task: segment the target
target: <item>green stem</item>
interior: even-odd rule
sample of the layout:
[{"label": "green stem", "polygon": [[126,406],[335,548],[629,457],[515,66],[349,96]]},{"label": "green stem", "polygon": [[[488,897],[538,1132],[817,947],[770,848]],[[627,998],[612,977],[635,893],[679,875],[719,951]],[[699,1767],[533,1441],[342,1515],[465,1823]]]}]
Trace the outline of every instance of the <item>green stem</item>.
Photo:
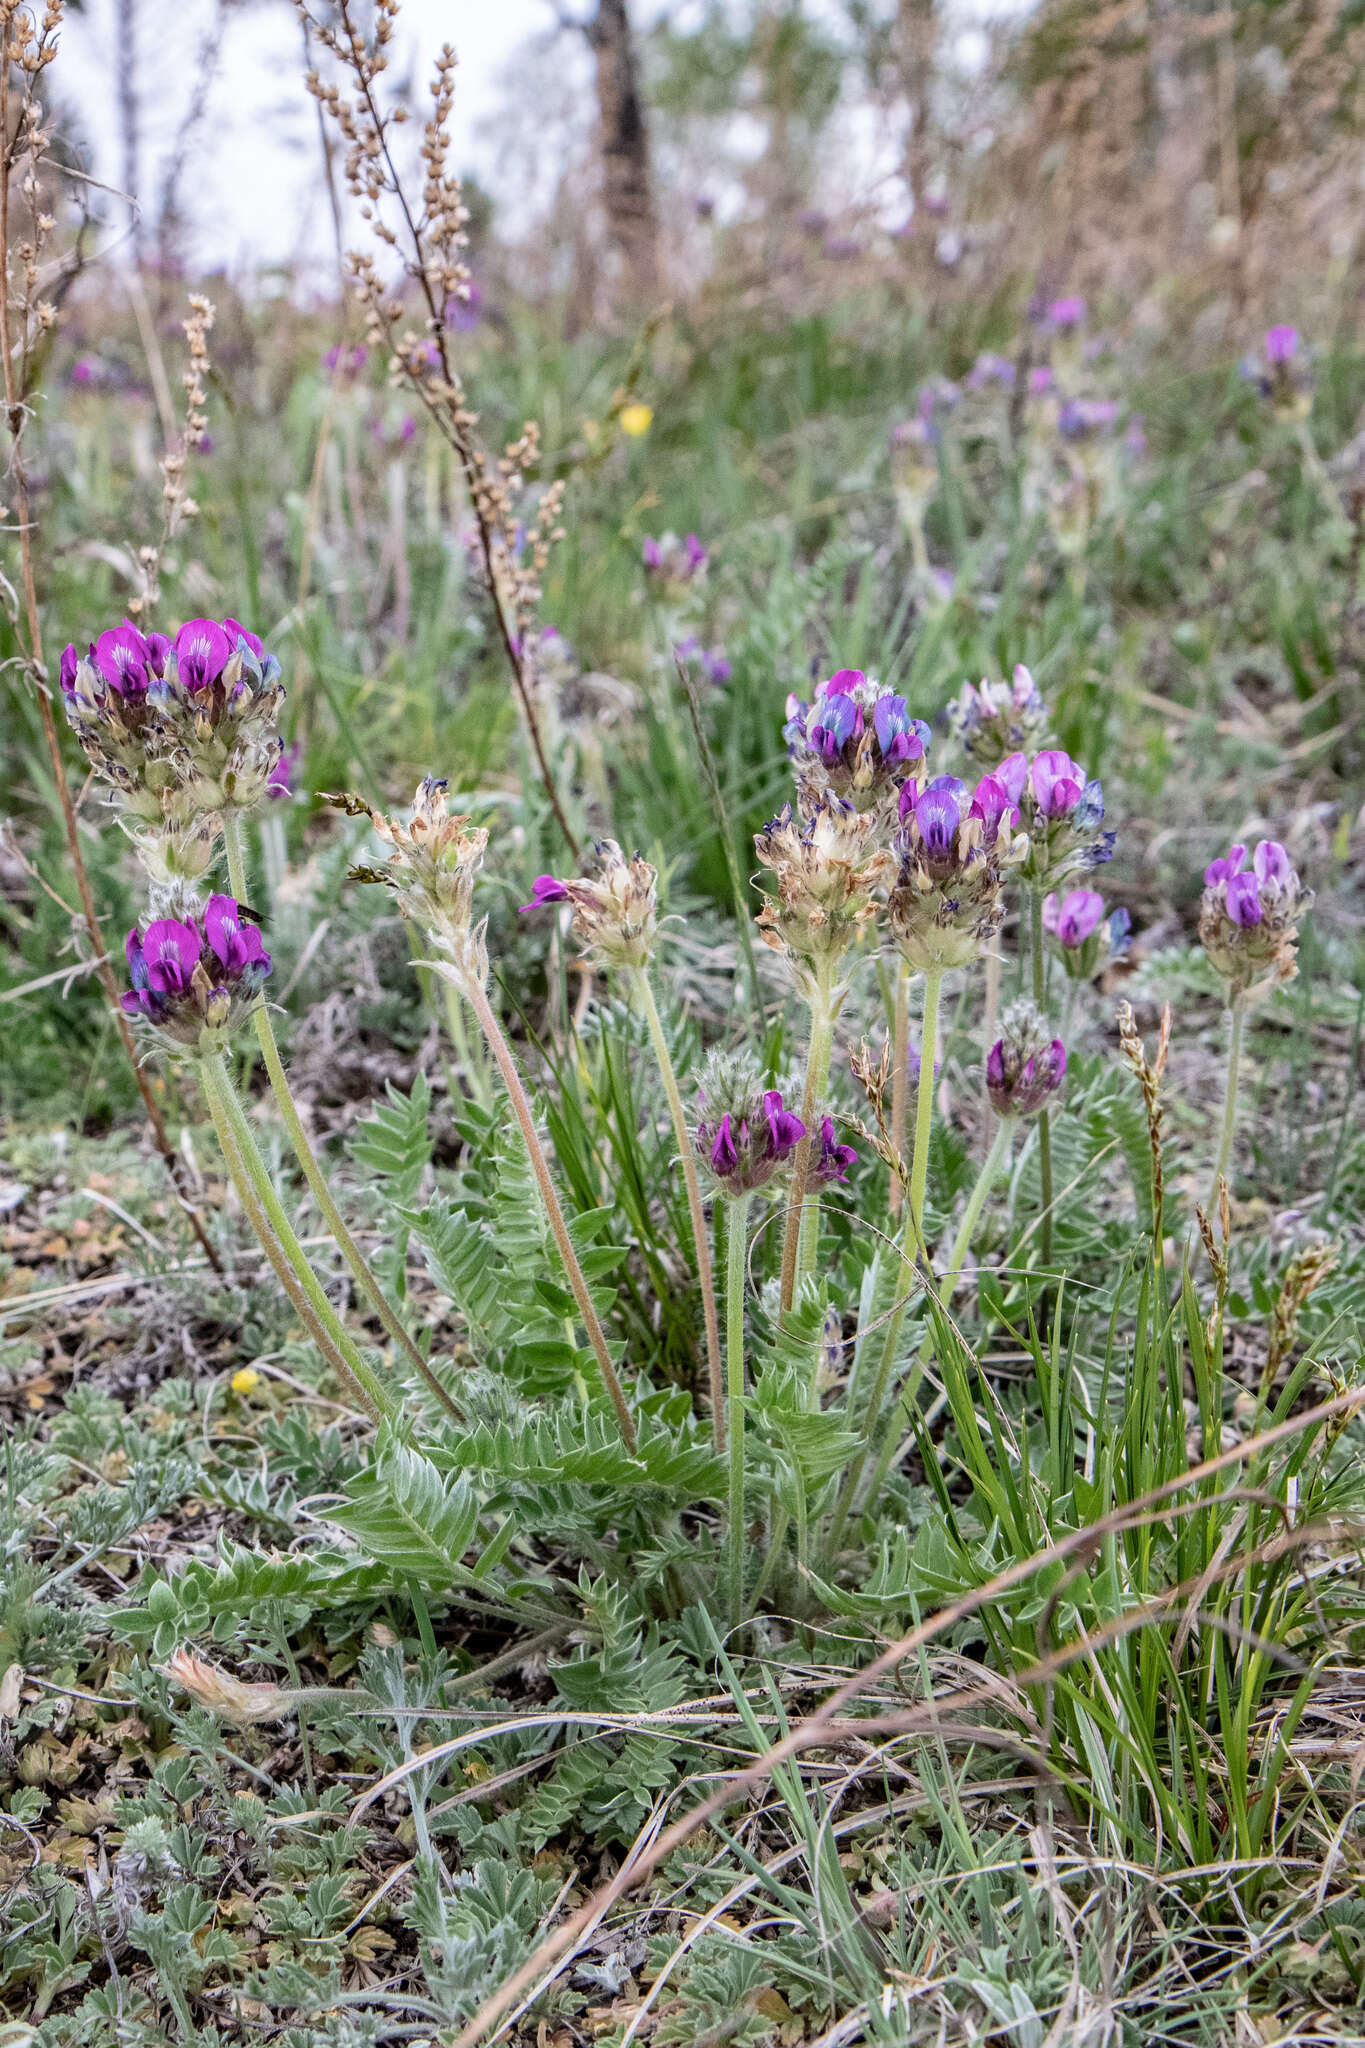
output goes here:
[{"label": "green stem", "polygon": [[745,1263],[750,1196],[741,1196],[728,1204],[727,1220],[726,1354],[727,1362],[728,1486],[726,1568],[731,1625],[738,1628],[744,1619],[744,1548],[745,1412],[744,1313]]},{"label": "green stem", "polygon": [[867,1422],[860,1447],[845,1474],[828,1541],[835,1546],[850,1512],[898,1352],[900,1336],[916,1275],[915,1251],[927,1255],[922,1228],[935,1086],[934,1067],[943,969],[926,973],[920,1068],[917,1087],[914,1154],[912,1158],[909,1196],[897,1249],[898,1273],[896,1293],[888,1319],[878,1365],[866,1411]]},{"label": "green stem", "polygon": [[940,1294],[945,1303],[950,1301],[964,1266],[974,1232],[986,1200],[997,1178],[1009,1144],[1011,1133],[1010,1122],[1002,1117],[997,1123],[992,1143],[972,1190],[950,1253],[947,1271],[940,1285]]},{"label": "green stem", "polygon": [[834,1009],[827,995],[821,989],[811,1004],[811,1030],[801,1114],[807,1132],[797,1145],[793,1160],[793,1176],[785,1223],[779,1303],[784,1314],[792,1307],[799,1281],[813,1269],[818,1225],[819,1191],[811,1193],[807,1217],[807,1192],[816,1110],[827,1089],[833,1042]]},{"label": "green stem", "polygon": [[267,1204],[260,1181],[264,1174],[248,1129],[244,1146],[241,1131],[246,1125],[220,1055],[216,1054],[200,1062],[201,1079],[223,1158],[249,1221],[278,1279],[317,1347],[369,1418],[378,1424],[384,1409],[383,1398],[345,1331],[341,1329],[276,1200]]},{"label": "green stem", "polygon": [[[459,1423],[462,1414],[403,1325],[343,1219],[309,1141],[291,1091],[266,1004],[262,998],[253,1008],[253,1021],[270,1084],[291,1145],[320,1212],[359,1287],[377,1315],[387,1335],[394,1341],[450,1416]],[[238,815],[228,812],[222,820],[230,887],[239,905],[247,901],[248,888]]]},{"label": "green stem", "polygon": [[1209,1197],[1209,1215],[1216,1215],[1220,1181],[1228,1177],[1234,1142],[1241,1060],[1246,1012],[1244,991],[1232,995],[1230,1006],[1230,1025],[1225,1089],[1219,1149]]},{"label": "green stem", "polygon": [[[603,1384],[614,1409],[625,1445],[633,1454],[638,1446],[635,1426],[610,1357],[606,1339],[570,1237],[523,1083],[504,1033],[481,982],[472,974],[460,977],[460,990],[473,1009],[502,1077],[527,1150],[567,1280],[596,1358]],[[450,972],[442,963],[436,963],[439,972]]]},{"label": "green stem", "polygon": [[[1050,1266],[1052,1254],[1052,1224],[1053,1184],[1050,1133],[1050,1112],[1045,1108],[1038,1117],[1040,1177],[1040,1258],[1043,1267]],[[1043,934],[1043,890],[1034,888],[1031,895],[1031,952],[1034,1002],[1044,1011],[1046,1003],[1046,959]]]},{"label": "green stem", "polygon": [[[908,1104],[909,1082],[908,1064],[910,967],[902,958],[898,963],[892,1030],[893,1049],[892,1094],[890,1131],[892,1145],[898,1155],[904,1157]],[[899,1218],[904,1192],[898,1176],[893,1171],[890,1189],[890,1210],[893,1218]]]},{"label": "green stem", "polygon": [[669,1108],[686,1190],[704,1315],[713,1437],[717,1451],[725,1449],[724,1387],[719,1322],[708,1235],[694,1154],[679,1086],[647,970],[641,966],[632,970],[632,978],[643,1008]]}]

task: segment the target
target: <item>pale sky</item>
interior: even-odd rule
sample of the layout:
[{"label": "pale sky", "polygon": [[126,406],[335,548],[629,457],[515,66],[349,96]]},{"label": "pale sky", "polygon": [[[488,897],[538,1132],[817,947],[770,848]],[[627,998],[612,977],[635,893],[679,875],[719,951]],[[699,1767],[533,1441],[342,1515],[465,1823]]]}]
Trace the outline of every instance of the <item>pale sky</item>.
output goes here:
[{"label": "pale sky", "polygon": [[[325,289],[334,282],[332,221],[320,169],[316,108],[302,85],[302,32],[291,0],[252,0],[224,7],[219,0],[137,0],[138,74],[142,130],[140,190],[145,217],[154,221],[162,184],[216,30],[222,29],[204,117],[193,130],[178,187],[194,260],[205,270],[288,266],[297,284],[313,268]],[[565,106],[592,114],[591,62],[582,36],[560,36],[552,64],[529,72],[510,127],[500,120],[532,39],[547,40],[557,17],[550,0],[404,0],[390,68],[396,77],[414,68],[424,96],[433,56],[443,42],[452,41],[461,59],[453,130],[455,170],[475,172],[495,195],[503,222],[520,225],[559,145]],[[66,16],[59,57],[47,80],[52,100],[76,108],[96,178],[118,187],[121,171],[116,89],[116,0],[86,0],[83,12]],[[839,162],[844,203],[875,182],[883,170],[853,111]],[[974,21],[1017,12],[1030,0],[948,0],[965,53]],[[688,0],[634,0],[637,27],[668,13],[684,20]],[[809,0],[812,11],[847,21],[837,0]]]},{"label": "pale sky", "polygon": [[[183,183],[185,212],[196,222],[194,244],[201,261],[230,267],[292,261],[303,251],[326,255],[332,245],[328,204],[320,178],[316,110],[302,84],[302,35],[290,0],[258,0],[256,5],[228,9],[205,120],[194,131]],[[393,73],[415,60],[424,81],[440,43],[454,42],[461,60],[454,131],[456,167],[490,172],[495,154],[493,140],[479,130],[499,96],[498,75],[524,39],[548,30],[555,17],[545,0],[404,0]],[[138,74],[142,117],[141,184],[144,209],[150,216],[219,11],[217,0],[139,0]],[[117,186],[120,176],[120,146],[115,97],[116,15],[114,0],[87,0],[82,14],[68,14],[48,92],[79,109],[97,178]]]}]

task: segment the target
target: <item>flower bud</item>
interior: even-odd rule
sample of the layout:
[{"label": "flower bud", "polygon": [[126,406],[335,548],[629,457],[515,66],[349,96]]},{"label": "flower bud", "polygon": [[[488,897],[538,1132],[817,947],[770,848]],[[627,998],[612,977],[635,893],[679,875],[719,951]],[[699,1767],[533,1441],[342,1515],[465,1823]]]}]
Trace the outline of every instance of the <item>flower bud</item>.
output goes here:
[{"label": "flower bud", "polygon": [[568,902],[572,907],[574,934],[600,959],[611,966],[643,968],[651,957],[657,935],[657,870],[637,853],[628,860],[615,840],[602,840],[596,847],[600,869],[597,877],[562,880],[543,874],[534,881],[531,903],[521,906],[522,913],[549,903]]},{"label": "flower bud", "polygon": [[1247,848],[1239,843],[1206,868],[1198,931],[1207,955],[1236,997],[1259,985],[1273,986],[1293,979],[1297,972],[1296,954],[1299,919],[1313,902],[1313,893],[1303,886],[1282,843],[1264,840],[1257,845],[1249,871],[1245,866]]},{"label": "flower bud", "polygon": [[787,1166],[806,1130],[801,1118],[785,1108],[780,1090],[768,1088],[752,1062],[742,1056],[719,1054],[707,1061],[699,1088],[699,1113],[693,1139],[696,1156],[722,1193],[732,1199],[748,1196],[765,1186]]},{"label": "flower bud", "polygon": [[1060,1089],[1066,1073],[1067,1057],[1063,1041],[1050,1037],[1045,1019],[1032,1001],[1024,1000],[1011,1005],[1002,1018],[1002,1037],[992,1046],[986,1061],[986,1085],[992,1105],[999,1117],[1029,1118],[1048,1106]]}]

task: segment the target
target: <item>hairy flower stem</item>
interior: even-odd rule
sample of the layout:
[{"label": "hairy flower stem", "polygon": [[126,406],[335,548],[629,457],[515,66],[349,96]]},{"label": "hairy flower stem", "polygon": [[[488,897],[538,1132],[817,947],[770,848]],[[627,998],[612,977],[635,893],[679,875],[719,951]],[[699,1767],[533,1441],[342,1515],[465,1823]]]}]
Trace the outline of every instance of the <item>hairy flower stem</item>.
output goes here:
[{"label": "hairy flower stem", "polygon": [[744,1619],[744,1580],[745,1406],[744,1317],[745,1266],[750,1196],[742,1196],[730,1202],[727,1209],[726,1355],[727,1364],[728,1488],[726,1544],[726,1570],[731,1626],[738,1628]]},{"label": "hairy flower stem", "polygon": [[709,1242],[696,1165],[679,1086],[647,970],[643,967],[632,969],[632,981],[643,1008],[671,1116],[687,1196],[705,1324],[708,1374],[714,1443],[718,1451],[725,1447],[725,1399],[719,1323]]},{"label": "hairy flower stem", "polygon": [[[1040,1177],[1040,1258],[1044,1267],[1050,1265],[1052,1254],[1053,1179],[1050,1134],[1050,1112],[1044,1107],[1038,1118]],[[1040,1010],[1046,1009],[1046,962],[1043,933],[1043,891],[1036,889],[1031,892],[1031,957],[1034,1000]]]},{"label": "hairy flower stem", "polygon": [[792,1308],[799,1282],[813,1270],[818,1233],[819,1189],[807,1195],[816,1113],[828,1085],[833,1039],[834,1007],[822,988],[811,1004],[811,1031],[801,1113],[805,1131],[793,1154],[793,1177],[786,1216],[780,1286],[780,1309],[784,1314]]},{"label": "hairy flower stem", "polygon": [[223,1157],[246,1214],[268,1260],[317,1347],[367,1416],[376,1424],[382,1419],[388,1404],[350,1338],[339,1323],[297,1241],[271,1185],[220,1055],[215,1054],[201,1062],[200,1076]]},{"label": "hairy flower stem", "polygon": [[[900,960],[897,971],[893,1020],[893,1059],[890,1133],[892,1145],[899,1156],[904,1157],[909,1093],[909,998],[911,971],[907,962]],[[890,1189],[890,1213],[896,1220],[900,1216],[904,1192],[898,1176],[892,1173]]]},{"label": "hairy flower stem", "polygon": [[611,1360],[607,1343],[569,1233],[523,1083],[510,1048],[486,992],[474,974],[460,978],[460,991],[471,1005],[503,1079],[534,1172],[567,1280],[598,1363],[603,1383],[616,1414],[624,1443],[633,1454],[637,1447],[636,1429]]},{"label": "hairy flower stem", "polygon": [[[452,1419],[462,1423],[462,1414],[408,1333],[344,1221],[307,1136],[291,1091],[265,1001],[260,999],[251,1012],[268,1077],[293,1150],[323,1218],[356,1281],[386,1331]],[[239,820],[235,813],[226,813],[222,820],[230,887],[239,905],[249,898]]]},{"label": "hairy flower stem", "polygon": [[1218,1201],[1219,1181],[1228,1178],[1234,1143],[1241,1060],[1246,1012],[1244,992],[1239,991],[1230,999],[1230,1023],[1225,1088],[1219,1149],[1208,1202],[1209,1213],[1214,1215]]},{"label": "hairy flower stem", "polygon": [[898,1264],[897,1287],[866,1412],[867,1420],[862,1442],[845,1475],[830,1532],[830,1545],[836,1544],[852,1508],[871,1441],[886,1395],[899,1346],[901,1331],[916,1276],[916,1251],[929,1263],[922,1229],[935,1084],[934,1070],[942,978],[942,969],[926,973],[920,1068],[917,1084],[915,1134],[909,1193],[897,1254]]}]

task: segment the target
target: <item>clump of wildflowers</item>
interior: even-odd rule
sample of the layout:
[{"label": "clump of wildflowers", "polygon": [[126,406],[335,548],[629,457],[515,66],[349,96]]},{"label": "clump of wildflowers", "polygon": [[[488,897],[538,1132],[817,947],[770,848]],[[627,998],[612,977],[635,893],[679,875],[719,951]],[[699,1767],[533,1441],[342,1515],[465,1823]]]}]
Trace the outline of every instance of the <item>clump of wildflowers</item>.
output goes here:
[{"label": "clump of wildflowers", "polygon": [[1052,889],[1071,874],[1090,870],[1112,859],[1115,833],[1102,830],[1104,809],[1102,786],[1062,749],[1045,749],[1030,762],[1022,752],[1010,756],[994,771],[1019,809],[1028,842],[1021,878],[1033,888]]},{"label": "clump of wildflowers", "polygon": [[126,950],[131,987],[121,998],[124,1011],[153,1027],[170,1042],[203,1055],[219,1049],[226,1034],[245,1016],[270,972],[271,962],[256,926],[244,919],[234,898],[213,894],[199,916],[154,919],[142,930],[135,926],[128,935]]},{"label": "clump of wildflowers", "polygon": [[768,1087],[750,1060],[742,1056],[719,1054],[709,1060],[700,1080],[698,1117],[693,1136],[695,1155],[725,1196],[742,1200],[767,1185],[789,1165],[806,1128],[801,1118],[784,1106],[781,1090]]},{"label": "clump of wildflowers", "polygon": [[600,869],[595,877],[561,880],[546,874],[536,877],[530,903],[521,907],[524,911],[566,901],[572,906],[574,934],[601,960],[615,967],[644,968],[651,957],[657,936],[657,870],[637,853],[628,859],[614,840],[606,839],[595,846]]},{"label": "clump of wildflowers", "polygon": [[1000,1118],[1027,1118],[1037,1114],[1052,1104],[1064,1081],[1068,1059],[1062,1040],[1052,1037],[1044,1016],[1032,1001],[1025,999],[1011,1005],[1002,1018],[1002,1036],[991,1048],[986,1061],[986,1085],[992,1105]]},{"label": "clump of wildflowers", "polygon": [[983,768],[990,771],[1016,751],[1030,747],[1045,735],[1050,712],[1028,667],[1017,664],[1010,684],[982,679],[978,686],[966,682],[959,698],[948,708],[948,722],[968,755]]},{"label": "clump of wildflowers", "polygon": [[930,973],[971,964],[996,936],[1003,918],[1002,888],[1005,871],[1023,858],[1028,842],[1015,832],[1019,815],[1008,788],[995,776],[984,776],[972,791],[959,779],[943,775],[920,790],[906,783],[900,801],[901,828],[895,842],[899,873],[888,900],[888,925],[893,942],[912,969]]},{"label": "clump of wildflowers", "polygon": [[1314,894],[1303,886],[1284,846],[1276,841],[1260,841],[1247,868],[1247,848],[1239,843],[1206,868],[1199,924],[1199,936],[1209,958],[1235,998],[1260,985],[1276,985],[1293,979],[1297,973],[1296,952],[1299,920],[1312,903]]},{"label": "clump of wildflowers", "polygon": [[1115,908],[1106,918],[1104,897],[1096,890],[1078,887],[1062,897],[1050,892],[1042,904],[1043,929],[1053,940],[1068,976],[1074,980],[1088,980],[1108,961],[1124,957],[1131,943],[1131,917],[1126,908]]},{"label": "clump of wildflowers", "polygon": [[409,822],[379,813],[357,796],[343,795],[327,799],[350,815],[367,815],[377,835],[393,849],[383,869],[362,865],[351,869],[351,879],[387,886],[396,896],[401,913],[421,927],[437,954],[482,989],[487,979],[486,919],[473,923],[473,885],[484,858],[488,835],[486,828],[469,826],[468,815],[448,815],[446,781],[428,775],[418,787]]},{"label": "clump of wildflowers", "polygon": [[838,962],[877,915],[876,893],[895,873],[895,860],[882,844],[876,819],[838,797],[823,796],[804,819],[789,804],[754,837],[758,859],[774,874],[778,894],[769,897],[757,921],[764,942],[784,957],[797,988],[809,1001],[820,991],[829,1000],[838,994]]},{"label": "clump of wildflowers", "polygon": [[789,696],[784,736],[798,776],[801,809],[808,814],[819,800],[830,794],[866,811],[916,773],[932,737],[927,723],[910,715],[905,700],[859,670],[842,669],[817,686],[810,702]]},{"label": "clump of wildflowers", "polygon": [[129,817],[154,826],[188,824],[201,815],[250,810],[261,801],[278,769],[282,746],[278,723],[285,697],[278,661],[264,649],[261,639],[234,620],[193,619],[181,626],[174,637],[144,632],[127,620],[99,635],[83,656],[71,645],[62,656],[59,673],[68,719],[93,770],[112,786]]}]

